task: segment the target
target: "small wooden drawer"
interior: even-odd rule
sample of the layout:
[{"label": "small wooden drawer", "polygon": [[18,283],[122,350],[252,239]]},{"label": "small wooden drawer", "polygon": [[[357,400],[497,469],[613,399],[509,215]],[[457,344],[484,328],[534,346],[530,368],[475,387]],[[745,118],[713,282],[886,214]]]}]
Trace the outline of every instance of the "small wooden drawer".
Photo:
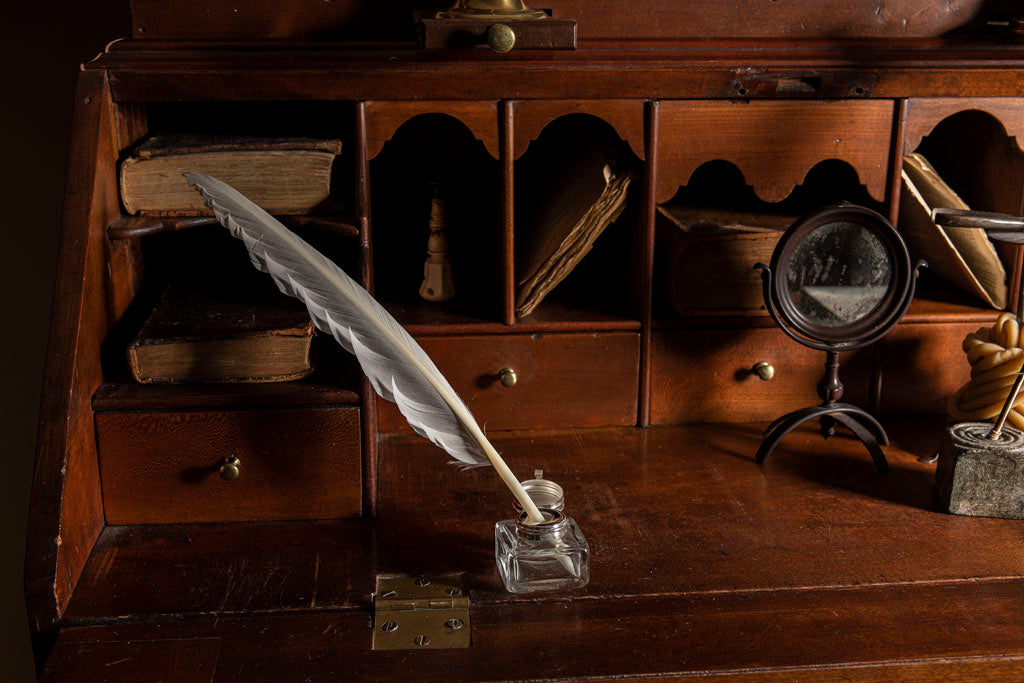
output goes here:
[{"label": "small wooden drawer", "polygon": [[[816,388],[824,373],[826,354],[800,345],[775,328],[725,330],[686,330],[656,331],[653,335],[651,420],[653,424],[762,421],[775,419],[790,411],[820,403]],[[840,356],[840,378],[846,388],[842,401],[865,406],[872,366],[871,348],[844,354]],[[772,364],[775,375],[767,382],[754,374],[754,366],[762,361]]]},{"label": "small wooden drawer", "polygon": [[[357,406],[323,408],[176,412],[97,412],[96,423],[105,515],[108,524],[126,524],[313,519],[359,516],[361,507],[360,420]],[[221,461],[230,455],[240,459],[239,476],[230,482],[220,476]]]},{"label": "small wooden drawer", "polygon": [[[488,430],[527,429],[602,426],[625,426],[635,424],[638,392],[639,338],[638,333],[616,332],[585,334],[490,335],[455,337],[420,337],[418,341],[469,407],[477,421]],[[391,402],[379,401],[379,424],[382,432],[409,431],[406,421]],[[499,374],[504,367],[515,371],[515,385],[503,386]]]},{"label": "small wooden drawer", "polygon": [[839,158],[852,166],[873,198],[885,201],[894,116],[894,102],[885,100],[701,101],[666,100],[658,104],[658,159],[656,199],[660,204],[670,200],[698,167],[708,161],[719,159],[735,164],[761,199],[772,203],[784,199],[816,163]]},{"label": "small wooden drawer", "polygon": [[880,344],[879,355],[882,388],[880,411],[884,414],[944,414],[949,397],[970,380],[970,366],[961,345],[968,334],[993,323],[972,322],[968,323],[943,323],[901,324],[891,331]]}]

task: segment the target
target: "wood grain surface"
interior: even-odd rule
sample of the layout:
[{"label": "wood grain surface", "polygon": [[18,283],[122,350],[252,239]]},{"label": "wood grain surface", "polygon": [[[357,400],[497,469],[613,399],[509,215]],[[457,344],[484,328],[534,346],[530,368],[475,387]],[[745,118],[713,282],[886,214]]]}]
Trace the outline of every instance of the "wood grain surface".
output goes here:
[{"label": "wood grain surface", "polygon": [[531,142],[537,139],[545,127],[559,117],[575,114],[584,114],[594,116],[611,125],[619,137],[629,143],[631,150],[641,159],[645,159],[644,142],[644,102],[640,100],[525,100],[514,102],[515,130],[514,156],[517,160],[525,153]]},{"label": "wood grain surface", "polygon": [[879,370],[882,386],[880,409],[884,414],[946,414],[946,400],[970,379],[970,365],[962,348],[962,342],[968,334],[993,323],[974,322],[970,323],[925,324],[901,324],[879,343]]},{"label": "wood grain surface", "polygon": [[[361,515],[360,438],[358,407],[339,408],[223,411],[96,413],[96,431],[102,475],[104,512],[108,524],[160,524],[180,522],[213,522],[332,518]],[[217,474],[224,458],[235,455],[241,462],[240,475],[235,481],[225,481]]]},{"label": "wood grain surface", "polygon": [[667,202],[700,165],[712,159],[723,159],[737,166],[759,197],[767,202],[777,202],[787,197],[815,164],[828,159],[840,159],[851,165],[873,198],[885,201],[894,111],[891,101],[720,102],[716,101],[669,101],[659,103],[659,149],[656,202]]},{"label": "wood grain surface", "polygon": [[425,101],[401,102],[367,101],[365,105],[366,117],[366,126],[365,130],[368,159],[373,159],[379,154],[385,144],[406,121],[423,114],[442,114],[450,116],[464,124],[475,137],[482,142],[487,150],[496,160],[499,156],[498,117],[498,103],[494,101]]},{"label": "wood grain surface", "polygon": [[66,197],[64,206],[46,366],[41,401],[26,554],[25,583],[29,622],[34,633],[49,629],[63,611],[104,523],[90,397],[101,380],[100,345],[125,299],[122,295],[105,297],[107,284],[123,274],[128,261],[118,261],[118,270],[108,269],[104,239],[107,224],[118,214],[115,129],[113,107],[104,73],[81,74],[76,91]]},{"label": "wood grain surface", "polygon": [[[945,38],[902,40],[732,40],[632,41],[571,51],[530,51],[500,55],[475,54],[471,62],[458,53],[422,54],[405,45],[342,45],[333,41],[295,44],[287,41],[226,43],[148,40],[117,42],[85,69],[109,69],[112,93],[116,102],[296,100],[430,100],[475,101],[508,99],[652,99],[761,97],[799,99],[817,98],[1018,97],[1018,80],[1007,75],[1024,53],[1024,44],[988,40]],[[818,91],[784,89],[804,79],[823,85]]]},{"label": "wood grain surface", "polygon": [[[774,327],[757,329],[658,331],[653,334],[651,406],[653,424],[668,424],[684,422],[740,422],[756,420],[772,420],[792,410],[822,403],[815,388],[824,375],[825,353],[802,346]],[[840,378],[846,387],[842,402],[866,405],[868,384],[872,368],[870,348],[841,355]],[[775,376],[769,381],[761,380],[753,371],[754,364],[762,361],[770,363],[775,369]]]},{"label": "wood grain surface", "polygon": [[[1015,521],[941,515],[933,481],[934,466],[916,460],[937,445],[942,422],[918,420],[889,423],[891,474],[879,478],[858,442],[840,436],[825,443],[815,431],[799,430],[763,466],[753,463],[760,425],[703,425],[669,428],[572,430],[491,435],[513,471],[524,474],[539,466],[566,490],[566,510],[580,523],[592,549],[592,583],[583,591],[538,598],[505,594],[493,562],[493,523],[511,514],[511,499],[489,469],[460,472],[443,464],[443,454],[420,437],[392,437],[381,442],[380,505],[375,519],[277,523],[109,527],[99,541],[68,612],[46,675],[56,681],[111,670],[123,677],[141,665],[125,642],[140,643],[169,674],[196,669],[212,680],[317,676],[375,679],[393,676],[399,659],[416,661],[418,679],[523,679],[546,677],[771,672],[777,669],[924,666],[926,672],[1011,672],[1024,654],[1024,557],[1018,552],[1024,533]],[[373,576],[382,572],[465,571],[473,613],[473,647],[462,651],[378,653],[370,651]],[[216,641],[216,654],[200,647],[194,660],[183,659],[181,650]],[[436,508],[438,491],[444,491],[444,506]]]},{"label": "wood grain surface", "polygon": [[[788,37],[893,36],[903,38],[940,35],[974,21],[983,8],[996,15],[998,10],[979,0],[964,0],[960,2],[888,0],[877,5],[816,0],[797,0],[781,3],[736,3],[724,5],[716,0],[693,0],[689,2],[651,2],[638,12],[634,7],[607,0],[546,0],[543,4],[556,19],[576,19],[581,39],[630,39],[658,37]],[[398,2],[384,9],[367,0],[340,0],[284,6],[268,0],[249,2],[243,12],[227,0],[209,0],[202,5],[202,21],[197,21],[193,12],[174,10],[158,0],[132,0],[133,35],[142,38],[190,38],[214,39],[299,38],[353,34],[411,39],[414,34],[413,9],[451,7],[451,2],[439,1]]]},{"label": "wood grain surface", "polygon": [[[506,335],[449,337],[422,337],[417,340],[470,409],[477,421],[490,430],[566,427],[573,426],[624,426],[636,423],[639,341],[639,334],[624,332],[611,333]],[[391,403],[381,402],[379,406],[379,429],[385,433],[410,431],[405,420]],[[517,383],[510,388],[500,384],[498,373],[508,366],[517,374]]]}]

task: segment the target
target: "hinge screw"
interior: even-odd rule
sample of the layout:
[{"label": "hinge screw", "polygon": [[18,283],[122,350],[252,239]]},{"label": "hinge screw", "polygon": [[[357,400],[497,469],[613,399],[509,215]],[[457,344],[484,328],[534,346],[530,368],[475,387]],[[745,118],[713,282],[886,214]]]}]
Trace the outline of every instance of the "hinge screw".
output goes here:
[{"label": "hinge screw", "polygon": [[445,590],[447,595],[454,597],[462,595],[462,590],[457,587],[451,587]]},{"label": "hinge screw", "polygon": [[381,630],[385,632],[395,632],[398,628],[398,624],[393,621],[388,621],[381,625]]},{"label": "hinge screw", "polygon": [[446,621],[445,624],[446,627],[453,631],[459,630],[463,627],[464,623],[461,619],[453,618]]},{"label": "hinge screw", "polygon": [[425,577],[421,577],[415,580],[415,585],[420,586],[426,586],[431,583],[430,579]]},{"label": "hinge screw", "polygon": [[414,643],[419,646],[424,646],[430,643],[430,639],[425,635],[419,635],[414,638]]}]

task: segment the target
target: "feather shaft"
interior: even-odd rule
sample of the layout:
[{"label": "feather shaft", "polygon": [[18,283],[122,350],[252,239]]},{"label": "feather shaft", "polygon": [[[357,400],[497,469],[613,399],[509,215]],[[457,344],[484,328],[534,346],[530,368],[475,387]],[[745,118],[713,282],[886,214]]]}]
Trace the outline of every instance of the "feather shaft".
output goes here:
[{"label": "feather shaft", "polygon": [[205,174],[185,173],[188,184],[200,191],[207,206],[213,210],[219,222],[245,243],[254,266],[270,274],[281,291],[304,301],[315,325],[335,338],[340,345],[355,356],[379,395],[396,403],[414,430],[444,449],[462,465],[472,467],[491,464],[534,523],[543,521],[543,516],[450,385],[419,345],[385,309],[336,265],[246,197],[223,182]]}]

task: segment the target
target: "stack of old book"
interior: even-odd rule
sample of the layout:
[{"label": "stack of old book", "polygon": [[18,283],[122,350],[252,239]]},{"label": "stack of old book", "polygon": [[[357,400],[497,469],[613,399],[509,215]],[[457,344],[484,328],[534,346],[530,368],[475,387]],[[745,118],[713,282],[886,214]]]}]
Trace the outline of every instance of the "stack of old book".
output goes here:
[{"label": "stack of old book", "polygon": [[[188,278],[175,278],[158,299],[152,311],[128,347],[128,364],[134,378],[141,383],[268,382],[295,380],[313,372],[311,350],[314,328],[303,306],[275,290],[270,280],[249,269],[246,258],[236,254],[242,270],[229,264],[201,270],[191,258]],[[273,214],[312,214],[329,199],[332,166],[341,149],[340,140],[165,134],[145,139],[120,166],[121,199],[127,213],[143,215],[210,215],[199,194],[186,184],[184,172],[203,172],[225,181]]]}]

